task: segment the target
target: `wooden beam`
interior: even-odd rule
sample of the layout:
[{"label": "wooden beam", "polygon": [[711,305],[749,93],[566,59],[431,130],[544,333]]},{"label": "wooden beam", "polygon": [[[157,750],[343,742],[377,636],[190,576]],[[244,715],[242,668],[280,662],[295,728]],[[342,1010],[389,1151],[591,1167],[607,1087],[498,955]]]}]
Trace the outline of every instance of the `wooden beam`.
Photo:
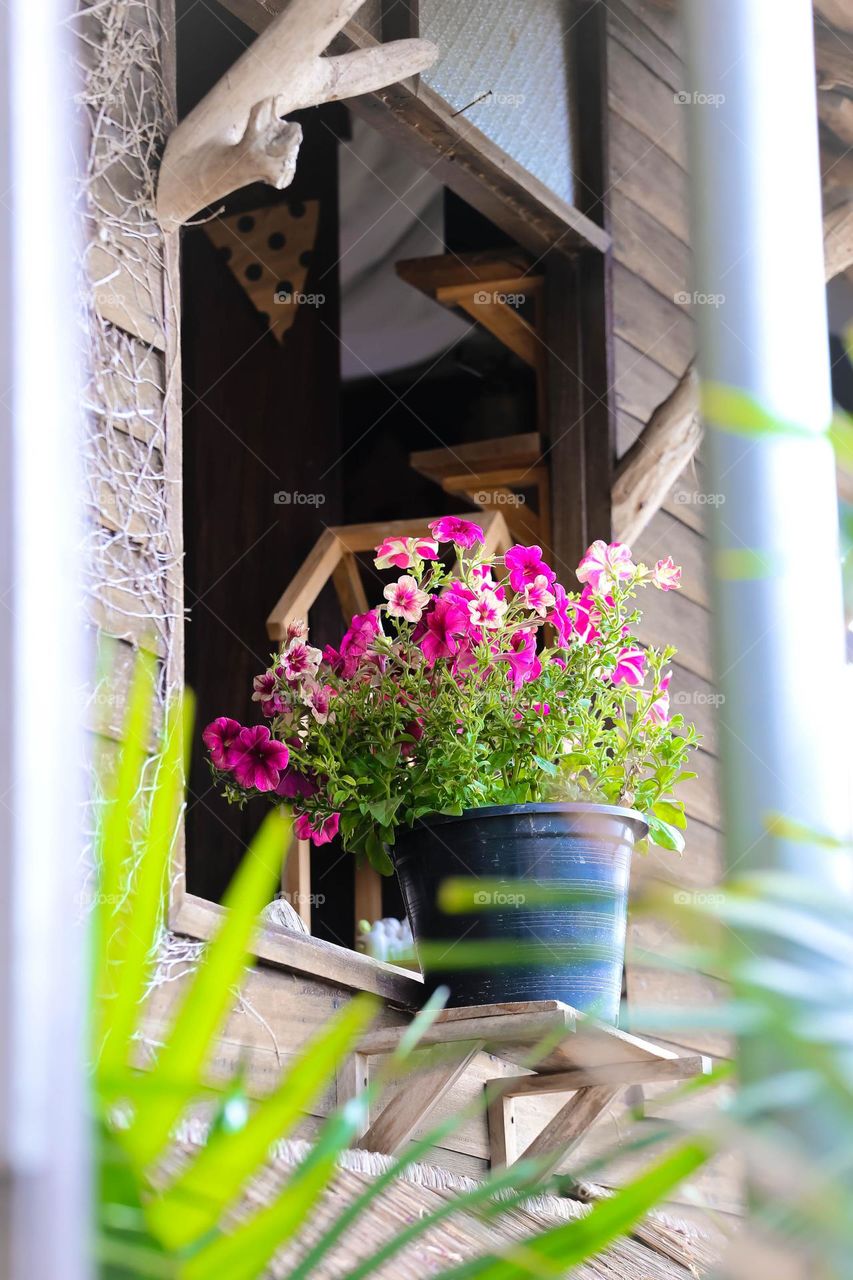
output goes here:
[{"label": "wooden beam", "polygon": [[157,214],[164,229],[174,230],[200,210],[252,182],[263,181],[281,190],[292,181],[302,136],[301,126],[281,118],[299,109],[375,91],[420,72],[432,64],[439,52],[429,40],[399,40],[331,57],[320,56],[359,6],[362,0],[292,0],[171,134],[162,159],[157,195]]},{"label": "wooden beam", "polygon": [[592,1124],[619,1094],[621,1087],[595,1086],[578,1090],[522,1153],[519,1158],[523,1160],[549,1155],[554,1156],[554,1163],[558,1163],[584,1136]]},{"label": "wooden beam", "polygon": [[825,215],[824,224],[825,269],[827,282],[846,271],[853,263],[853,201],[841,205]]},{"label": "wooden beam", "polygon": [[835,90],[823,89],[818,92],[818,109],[821,122],[847,147],[853,146],[853,99]]},{"label": "wooden beam", "polygon": [[853,90],[853,55],[851,51],[851,41],[821,20],[815,22],[815,57],[820,89],[832,89]]},{"label": "wooden beam", "polygon": [[631,1063],[612,1063],[586,1068],[575,1068],[562,1072],[505,1077],[487,1083],[507,1098],[514,1098],[552,1093],[570,1092],[600,1085],[617,1086],[682,1080],[710,1073],[713,1061],[708,1057],[695,1054],[665,1059],[648,1059]]},{"label": "wooden beam", "polygon": [[849,0],[814,0],[814,7],[816,14],[830,26],[848,33],[853,32],[853,3]]},{"label": "wooden beam", "polygon": [[699,378],[692,361],[682,378],[668,398],[657,408],[646,428],[623,457],[617,470],[612,497],[612,518],[615,539],[630,545],[660,508],[669,490],[695,453],[702,436],[702,426],[699,414]]}]

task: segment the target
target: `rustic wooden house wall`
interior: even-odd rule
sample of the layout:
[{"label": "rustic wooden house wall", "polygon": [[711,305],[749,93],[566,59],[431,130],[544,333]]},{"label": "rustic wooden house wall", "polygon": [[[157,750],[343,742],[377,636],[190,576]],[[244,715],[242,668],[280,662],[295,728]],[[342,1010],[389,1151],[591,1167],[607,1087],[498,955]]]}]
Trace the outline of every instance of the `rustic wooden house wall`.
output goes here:
[{"label": "rustic wooden house wall", "polygon": [[[695,352],[688,217],[687,126],[689,110],[714,108],[681,101],[684,78],[681,36],[676,15],[647,0],[608,0],[608,29],[611,229],[614,243],[613,291],[615,391],[618,453],[620,458],[640,434],[656,406],[669,396]],[[720,802],[717,765],[717,718],[725,713],[712,683],[709,602],[705,569],[704,513],[713,497],[705,491],[700,460],[690,464],[634,546],[637,557],[648,563],[668,554],[683,567],[682,590],[677,593],[646,592],[643,638],[654,645],[675,644],[679,650],[671,688],[674,709],[696,724],[703,737],[693,765],[699,777],[682,788],[690,824],[685,855],[659,851],[638,862],[634,872],[638,883],[651,871],[671,882],[679,892],[706,892],[720,880],[723,868]],[[714,979],[672,974],[634,964],[628,970],[628,1000],[644,1006],[709,1004],[719,993]],[[648,921],[631,923],[631,944],[658,955],[668,940],[665,927]],[[684,1032],[680,1037],[686,1044],[725,1053],[725,1040]]]},{"label": "rustic wooden house wall", "polygon": [[[173,117],[173,0],[114,0],[87,20],[82,32],[92,59],[106,40],[143,41],[147,55],[120,84],[138,123],[142,98],[149,159],[138,169],[119,161],[115,184],[124,202],[109,188],[108,215],[92,210],[93,333],[99,341],[90,396],[93,426],[89,452],[92,520],[92,622],[109,641],[109,673],[95,691],[89,718],[104,755],[112,757],[120,737],[127,679],[136,646],[153,647],[161,663],[161,692],[182,679],[180,376],[178,341],[177,237],[164,237],[150,214],[157,154]],[[692,321],[676,295],[689,288],[683,109],[674,100],[682,75],[672,20],[645,0],[610,0],[610,133],[614,243],[615,382],[621,455],[677,381],[693,351]],[[637,550],[646,559],[669,553],[686,568],[684,594],[652,597],[646,638],[655,643],[671,637],[680,649],[675,698],[706,736],[688,806],[694,828],[683,864],[666,854],[653,859],[679,885],[700,888],[715,883],[720,867],[713,691],[710,682],[707,599],[702,576],[701,506],[678,495],[701,492],[701,480],[687,475],[646,531]],[[328,952],[321,977],[264,968],[249,977],[243,1002],[230,1020],[215,1069],[226,1072],[246,1060],[256,1089],[264,1091],[318,1023],[349,997],[356,980],[347,971],[346,953]],[[485,1117],[471,1119],[439,1155],[442,1162],[464,1173],[482,1172],[489,1154]],[[442,1106],[451,1110],[479,1095],[484,1079],[507,1073],[507,1065],[482,1053]],[[90,83],[88,115],[123,119],[114,81]],[[561,1099],[530,1101],[518,1121],[530,1139]],[[723,1208],[734,1202],[724,1170],[707,1173],[700,1182],[707,1197]],[[621,1112],[601,1123],[574,1161],[621,1135]],[[663,994],[637,966],[628,977],[630,998],[657,1001]],[[163,986],[154,997],[151,1041],[173,1004],[175,986]],[[108,137],[93,147],[93,173],[115,164]],[[346,1096],[351,1084],[344,1073],[319,1110]],[[696,992],[684,983],[666,996],[694,1003]],[[153,39],[137,28],[153,16],[163,27]],[[379,1015],[382,1022],[398,1021],[402,1016],[388,1005]],[[647,943],[649,926],[634,926],[635,937]],[[317,1124],[310,1116],[303,1127],[306,1136]]]}]

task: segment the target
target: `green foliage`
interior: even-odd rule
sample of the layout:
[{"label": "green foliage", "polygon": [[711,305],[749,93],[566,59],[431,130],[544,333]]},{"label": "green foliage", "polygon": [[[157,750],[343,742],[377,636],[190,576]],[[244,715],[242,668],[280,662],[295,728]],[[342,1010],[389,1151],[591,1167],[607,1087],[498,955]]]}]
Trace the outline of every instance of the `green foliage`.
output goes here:
[{"label": "green foliage", "polygon": [[[684,826],[683,811],[672,794],[690,776],[685,764],[698,735],[679,715],[669,716],[668,667],[676,650],[641,649],[631,634],[642,617],[634,602],[639,589],[660,584],[658,571],[631,563],[626,549],[613,545],[627,557],[593,587],[571,597],[555,582],[545,592],[550,605],[534,608],[526,590],[514,590],[501,562],[456,544],[454,569],[414,554],[406,582],[421,594],[409,620],[394,613],[390,603],[354,620],[339,654],[325,657],[306,644],[307,629],[300,623],[255,686],[262,685],[272,735],[289,746],[289,778],[308,782],[295,804],[316,833],[338,816],[344,845],[386,875],[393,871],[388,853],[397,829],[431,813],[455,814],[489,805],[570,800],[627,806],[650,818],[650,841],[680,852],[685,844],[674,828]],[[241,783],[237,748],[212,774],[228,800],[241,804],[258,791]],[[436,657],[426,622],[447,604],[454,606],[458,634],[451,636],[446,656]],[[472,626],[467,610],[485,597],[497,616],[489,626]],[[291,677],[296,653],[312,674]],[[317,711],[317,689],[325,700]]]}]

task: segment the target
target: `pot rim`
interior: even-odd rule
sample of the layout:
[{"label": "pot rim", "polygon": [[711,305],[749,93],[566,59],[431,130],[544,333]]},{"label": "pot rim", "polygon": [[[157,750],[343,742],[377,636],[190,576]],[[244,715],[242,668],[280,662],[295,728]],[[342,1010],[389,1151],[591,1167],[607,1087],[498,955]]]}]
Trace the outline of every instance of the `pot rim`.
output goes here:
[{"label": "pot rim", "polygon": [[433,826],[451,822],[459,822],[477,818],[530,813],[572,813],[580,815],[599,815],[623,820],[637,825],[635,839],[640,840],[648,834],[649,824],[644,815],[627,807],[586,802],[558,802],[554,801],[490,806],[465,810],[462,814],[449,814],[435,813],[416,819],[413,830],[420,826]]}]

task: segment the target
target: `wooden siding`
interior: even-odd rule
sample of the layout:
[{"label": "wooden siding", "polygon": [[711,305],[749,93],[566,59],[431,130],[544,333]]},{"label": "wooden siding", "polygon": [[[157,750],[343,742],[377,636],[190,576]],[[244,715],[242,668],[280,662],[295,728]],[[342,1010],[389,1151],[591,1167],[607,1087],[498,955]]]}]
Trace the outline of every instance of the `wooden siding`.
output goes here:
[{"label": "wooden siding", "polygon": [[[688,107],[677,101],[683,73],[677,18],[645,0],[617,0],[609,6],[610,202],[614,250],[615,386],[619,457],[640,433],[654,408],[669,394],[694,354],[695,334],[688,301],[692,291],[688,214],[686,131]],[[635,545],[635,554],[646,563],[668,555],[683,566],[682,590],[677,594],[646,592],[642,638],[651,645],[675,644],[679,651],[672,682],[673,708],[697,725],[703,739],[693,765],[699,776],[682,789],[690,824],[684,856],[656,850],[635,862],[634,882],[638,890],[651,875],[670,884],[674,894],[711,892],[723,871],[722,827],[717,760],[718,723],[725,713],[713,684],[704,520],[707,501],[700,462],[688,468]],[[706,1007],[720,998],[721,986],[711,975],[685,976],[636,962],[628,965],[628,1003],[643,1007]],[[659,955],[679,941],[661,921],[635,918],[630,927],[630,948]],[[677,1038],[685,1045],[725,1055],[730,1045],[720,1036],[683,1031]]]}]

